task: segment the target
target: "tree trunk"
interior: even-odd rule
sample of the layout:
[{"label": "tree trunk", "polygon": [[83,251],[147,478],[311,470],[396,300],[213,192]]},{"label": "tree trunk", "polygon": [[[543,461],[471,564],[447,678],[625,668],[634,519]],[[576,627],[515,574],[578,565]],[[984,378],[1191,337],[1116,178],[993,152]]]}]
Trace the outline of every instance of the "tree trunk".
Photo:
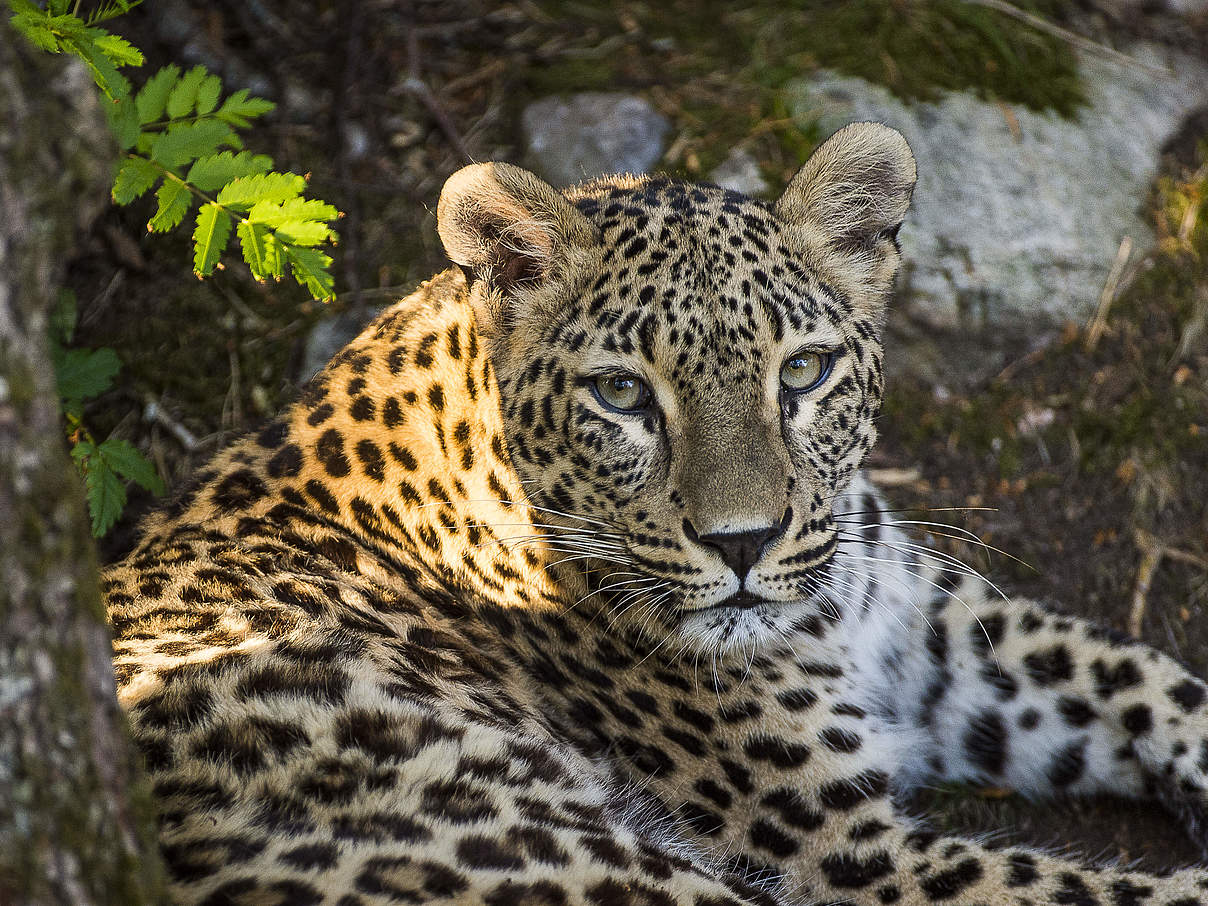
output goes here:
[{"label": "tree trunk", "polygon": [[0,12],[0,835],[0,904],[145,904],[162,901],[162,876],[152,823],[152,808],[114,691],[109,634],[100,600],[95,552],[87,529],[80,482],[66,457],[45,329],[55,287],[81,225],[104,204],[114,152],[92,85],[83,68],[36,51],[8,25],[6,13]]}]

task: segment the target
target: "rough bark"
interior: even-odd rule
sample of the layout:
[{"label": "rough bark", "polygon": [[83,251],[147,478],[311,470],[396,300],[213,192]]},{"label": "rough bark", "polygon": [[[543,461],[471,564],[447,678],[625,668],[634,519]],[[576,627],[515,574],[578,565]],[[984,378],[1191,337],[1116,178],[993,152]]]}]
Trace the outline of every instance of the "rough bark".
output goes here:
[{"label": "rough bark", "polygon": [[5,13],[0,13],[0,322],[0,904],[146,904],[162,900],[161,871],[152,829],[151,806],[114,692],[109,638],[98,587],[96,559],[84,514],[81,485],[65,453],[45,330],[54,288],[82,223],[104,204],[114,151],[91,84],[81,67],[38,52],[10,29]]}]

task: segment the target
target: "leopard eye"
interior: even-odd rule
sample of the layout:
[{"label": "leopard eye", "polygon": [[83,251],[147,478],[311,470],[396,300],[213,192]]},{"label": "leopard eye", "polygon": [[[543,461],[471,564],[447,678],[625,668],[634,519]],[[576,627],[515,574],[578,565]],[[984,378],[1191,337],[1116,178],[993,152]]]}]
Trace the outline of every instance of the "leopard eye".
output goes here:
[{"label": "leopard eye", "polygon": [[622,373],[616,373],[597,376],[590,385],[598,399],[607,407],[620,412],[636,412],[646,408],[651,398],[651,393],[647,385],[640,379],[633,375]]},{"label": "leopard eye", "polygon": [[782,367],[780,377],[782,387],[786,392],[795,393],[811,390],[823,382],[830,372],[833,353],[803,350],[796,353],[787,360]]}]

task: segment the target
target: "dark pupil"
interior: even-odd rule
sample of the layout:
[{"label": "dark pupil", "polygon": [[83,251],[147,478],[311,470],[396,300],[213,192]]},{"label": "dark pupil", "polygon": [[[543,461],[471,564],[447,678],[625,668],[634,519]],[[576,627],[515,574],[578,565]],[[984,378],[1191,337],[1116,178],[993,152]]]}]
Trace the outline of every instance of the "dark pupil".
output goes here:
[{"label": "dark pupil", "polygon": [[633,387],[634,383],[632,378],[616,377],[612,379],[614,389],[618,394],[622,394],[629,389]]},{"label": "dark pupil", "polygon": [[795,370],[800,370],[806,367],[806,361],[802,358],[798,358],[790,361],[790,369]]}]

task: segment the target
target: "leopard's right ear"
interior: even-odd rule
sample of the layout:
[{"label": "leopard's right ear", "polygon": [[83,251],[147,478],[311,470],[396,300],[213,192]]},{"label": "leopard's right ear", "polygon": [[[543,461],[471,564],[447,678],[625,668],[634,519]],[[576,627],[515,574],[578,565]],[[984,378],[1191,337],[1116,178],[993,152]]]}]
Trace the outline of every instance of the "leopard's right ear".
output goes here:
[{"label": "leopard's right ear", "polygon": [[516,314],[517,302],[558,280],[576,252],[599,243],[599,232],[565,196],[527,170],[504,163],[473,164],[454,173],[444,185],[437,208],[437,229],[449,258],[464,269],[472,284],[479,284],[473,294],[481,328],[491,331]]},{"label": "leopard's right ear", "polygon": [[915,160],[903,136],[892,128],[876,123],[853,123],[841,129],[820,145],[793,179],[773,209],[832,281],[841,284],[852,297],[865,298],[877,306],[891,286],[901,257],[896,237],[909,206],[917,175]]}]

